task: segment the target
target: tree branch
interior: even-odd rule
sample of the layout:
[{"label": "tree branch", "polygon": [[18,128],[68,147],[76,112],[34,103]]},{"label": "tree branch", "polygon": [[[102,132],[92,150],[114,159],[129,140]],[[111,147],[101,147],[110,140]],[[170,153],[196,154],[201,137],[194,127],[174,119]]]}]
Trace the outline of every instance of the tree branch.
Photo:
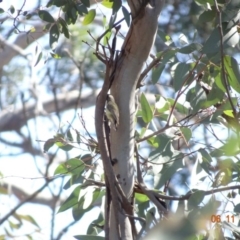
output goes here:
[{"label": "tree branch", "polygon": [[[36,107],[35,103],[25,104],[26,118],[25,118],[23,109],[21,108],[14,110],[7,109],[3,110],[0,114],[0,126],[1,132],[8,131],[19,131],[26,123],[26,121],[38,116],[43,115],[43,116],[56,111],[54,96],[42,102],[43,106],[44,112],[35,112]],[[73,91],[61,94],[58,94],[56,99],[58,103],[58,108],[60,112],[73,108],[75,108],[78,103],[77,101],[79,96],[79,91]],[[97,93],[95,90],[93,93],[82,95],[81,106],[85,108],[92,106],[94,103]]]}]

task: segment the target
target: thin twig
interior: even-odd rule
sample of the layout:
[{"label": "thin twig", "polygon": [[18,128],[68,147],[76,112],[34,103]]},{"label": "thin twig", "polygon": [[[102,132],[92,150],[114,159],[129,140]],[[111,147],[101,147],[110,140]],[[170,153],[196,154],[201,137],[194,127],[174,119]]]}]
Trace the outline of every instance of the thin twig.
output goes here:
[{"label": "thin twig", "polygon": [[16,21],[22,11],[22,10],[26,3],[26,0],[24,0],[24,1],[21,8],[20,9],[19,11],[18,9],[18,14],[17,15],[14,19],[13,25],[15,28],[16,29],[17,29],[20,34],[22,31],[20,31],[16,25]]}]

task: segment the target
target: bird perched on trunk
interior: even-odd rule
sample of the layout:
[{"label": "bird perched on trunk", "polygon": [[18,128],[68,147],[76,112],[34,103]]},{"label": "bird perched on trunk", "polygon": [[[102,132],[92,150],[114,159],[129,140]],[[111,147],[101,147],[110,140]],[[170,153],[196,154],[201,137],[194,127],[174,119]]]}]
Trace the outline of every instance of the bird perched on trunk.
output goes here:
[{"label": "bird perched on trunk", "polygon": [[116,131],[119,124],[119,110],[114,98],[112,95],[108,94],[107,96],[107,100],[106,111],[105,111],[107,119],[110,121],[113,126],[115,131]]}]

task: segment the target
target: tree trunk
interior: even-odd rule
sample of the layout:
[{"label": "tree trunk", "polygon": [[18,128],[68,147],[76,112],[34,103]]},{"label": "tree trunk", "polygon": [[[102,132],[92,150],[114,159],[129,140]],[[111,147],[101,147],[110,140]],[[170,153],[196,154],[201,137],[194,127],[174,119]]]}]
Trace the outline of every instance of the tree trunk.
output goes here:
[{"label": "tree trunk", "polygon": [[[135,111],[135,94],[136,86],[144,64],[148,57],[156,35],[158,24],[158,19],[165,0],[155,0],[145,6],[137,5],[139,1],[129,1],[129,5],[131,9],[133,20],[122,48],[120,58],[118,62],[116,74],[111,89],[111,93],[114,97],[119,108],[120,115],[119,122],[119,126],[117,131],[111,131],[110,140],[111,138],[111,149],[112,159],[117,159],[114,169],[115,174],[129,202],[133,201],[132,200],[134,181],[134,153]],[[124,221],[124,225],[126,229],[121,229],[121,239],[133,239],[132,232],[128,218],[122,214],[119,213],[120,217],[119,221]],[[116,232],[115,223],[110,228],[110,239],[116,239]],[[115,215],[113,210],[110,219],[110,223],[114,223]]]}]

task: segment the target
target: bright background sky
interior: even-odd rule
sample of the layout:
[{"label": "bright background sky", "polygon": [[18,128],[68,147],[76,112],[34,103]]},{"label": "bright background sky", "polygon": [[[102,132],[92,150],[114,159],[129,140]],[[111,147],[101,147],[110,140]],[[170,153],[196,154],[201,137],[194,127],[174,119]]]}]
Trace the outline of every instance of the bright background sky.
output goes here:
[{"label": "bright background sky", "polygon": [[[0,173],[4,176],[0,181],[7,182],[9,185],[9,190],[11,193],[11,184],[21,188],[28,193],[31,194],[43,185],[45,181],[37,177],[42,177],[37,170],[32,157],[27,154],[21,154],[16,157],[5,157],[9,153],[13,154],[12,149],[8,149],[5,145],[0,143],[0,156],[3,155],[0,159]],[[41,233],[37,233],[33,235],[33,239],[39,239],[48,240],[50,235],[50,225],[52,210],[48,207],[38,204],[30,204],[28,203],[17,210],[17,214],[32,215],[41,228]],[[62,239],[67,239],[72,240],[74,235],[85,234],[90,221],[98,217],[99,209],[96,208],[89,212],[75,225],[69,228],[69,230]],[[57,130],[57,127],[51,131],[45,127],[49,120],[39,117],[37,119],[37,125],[42,126],[42,131],[38,134],[39,140],[34,135],[35,124],[33,119],[29,121],[29,126],[32,132],[33,139],[44,141],[56,134]],[[9,195],[3,196],[1,193],[0,204],[0,218],[4,217],[9,211],[19,203],[18,199],[13,195]],[[57,214],[55,223],[56,234],[69,223],[73,221],[71,210],[70,210]],[[91,133],[94,133],[94,107],[82,110],[83,117],[87,119],[86,126]],[[14,231],[14,234],[19,236],[17,240],[24,240],[27,238],[20,236],[27,233],[33,233],[34,226],[24,222],[24,224],[19,231]],[[7,11],[11,4],[17,9],[20,9],[24,1],[18,1],[12,0],[4,1],[4,0],[0,3],[0,7]],[[70,110],[62,114],[62,121],[60,124],[64,124],[68,125],[68,122],[71,122],[75,112]],[[40,70],[45,66],[42,60],[37,66],[32,68],[33,73],[32,76],[37,78]],[[63,190],[61,199],[67,198],[76,186],[76,185],[67,190]],[[32,10],[35,6],[36,1],[27,1],[24,10]],[[44,169],[47,163],[41,158],[37,156],[36,160],[40,168]],[[15,134],[9,132],[5,133],[0,132],[1,137],[14,138],[17,140]],[[32,55],[35,51],[36,43],[33,43],[31,46],[24,50]],[[37,196],[42,196],[47,198],[51,196],[48,189],[46,188]],[[5,233],[4,227],[9,225],[5,222],[0,228],[0,235]],[[73,150],[70,151],[70,156],[74,156],[79,155],[79,150]],[[51,165],[50,171],[53,175],[55,168],[60,164],[58,163]],[[28,81],[22,81],[21,89],[28,88]],[[54,183],[56,187],[56,193],[58,192],[61,181],[56,181],[55,179]],[[73,126],[77,128],[80,126],[78,117],[73,123]],[[62,155],[62,159],[66,158],[65,151],[64,153],[61,149],[57,155]],[[48,41],[48,35],[43,37],[44,40],[39,39],[38,42],[44,41]],[[36,142],[36,144],[40,144],[43,150],[43,142]],[[56,122],[56,126],[59,126],[58,118],[55,118]],[[35,63],[37,56],[33,56],[33,63]],[[55,146],[52,150],[56,150]],[[14,60],[10,63],[13,64]],[[78,112],[80,114],[80,108]]]}]

